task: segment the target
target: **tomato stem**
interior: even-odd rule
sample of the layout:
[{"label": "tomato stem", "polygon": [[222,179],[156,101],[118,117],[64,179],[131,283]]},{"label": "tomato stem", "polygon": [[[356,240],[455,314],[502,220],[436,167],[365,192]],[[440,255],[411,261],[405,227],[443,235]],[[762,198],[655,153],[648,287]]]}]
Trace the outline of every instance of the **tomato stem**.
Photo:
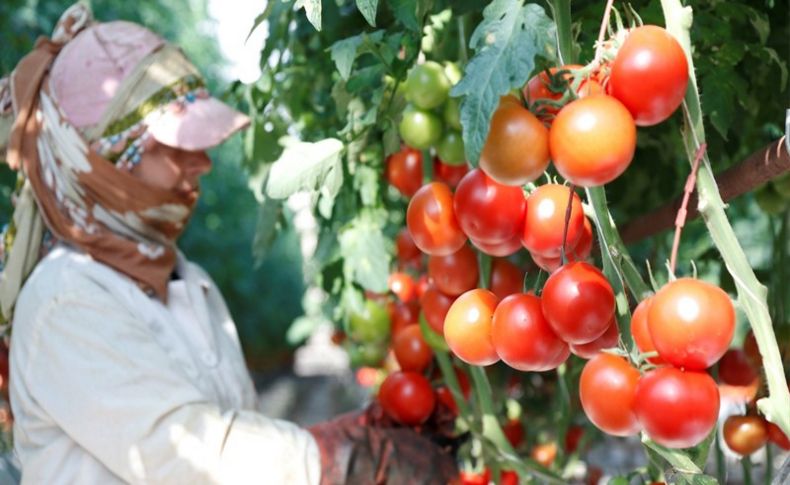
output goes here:
[{"label": "tomato stem", "polygon": [[613,4],[613,0],[607,0],[602,21],[600,26],[598,38],[596,44],[596,49],[595,58],[597,61],[600,57],[602,50],[603,41],[608,25],[609,27],[610,15]]},{"label": "tomato stem", "polygon": [[561,264],[565,265],[568,261],[566,252],[568,228],[572,210],[572,205],[573,199],[575,192],[575,187],[572,183],[568,186],[569,190],[569,195],[565,213],[564,225],[562,242],[561,259]]},{"label": "tomato stem", "polygon": [[690,196],[694,190],[696,179],[696,175],[701,159],[705,152],[706,148],[706,144],[702,143],[697,150],[691,170],[685,184],[683,197],[681,205],[677,213],[675,221],[675,231],[670,260],[670,273],[674,275],[676,268],[677,257],[682,229],[685,224],[687,216],[687,208]]},{"label": "tomato stem", "polygon": [[741,461],[743,472],[743,481],[744,485],[752,485],[752,465],[751,460],[749,454],[742,457]]},{"label": "tomato stem", "polygon": [[434,177],[433,168],[433,161],[431,155],[430,149],[426,149],[421,152],[422,159],[423,179],[423,183],[427,184],[432,182]]}]

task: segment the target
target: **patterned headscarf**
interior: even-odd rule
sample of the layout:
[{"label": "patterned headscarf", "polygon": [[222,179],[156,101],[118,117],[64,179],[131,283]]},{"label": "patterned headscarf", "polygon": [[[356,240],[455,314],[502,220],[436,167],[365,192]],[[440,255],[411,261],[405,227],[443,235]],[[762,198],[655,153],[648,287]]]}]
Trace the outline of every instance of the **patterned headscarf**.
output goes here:
[{"label": "patterned headscarf", "polygon": [[[7,147],[7,162],[11,168],[21,172],[12,223],[5,236],[4,266],[0,279],[0,321],[9,322],[21,287],[42,256],[42,243],[48,230],[56,238],[82,250],[97,260],[132,278],[145,291],[166,301],[168,280],[176,262],[175,240],[181,234],[196,202],[196,196],[150,186],[116,165],[96,151],[98,138],[89,141],[82,132],[70,124],[53,96],[49,79],[51,66],[61,49],[81,30],[91,23],[91,13],[85,5],[77,4],[65,12],[56,28],[52,39],[39,38],[33,51],[21,60],[7,81],[0,82],[0,111],[11,112],[13,120]],[[118,95],[131,95],[122,89]]]}]

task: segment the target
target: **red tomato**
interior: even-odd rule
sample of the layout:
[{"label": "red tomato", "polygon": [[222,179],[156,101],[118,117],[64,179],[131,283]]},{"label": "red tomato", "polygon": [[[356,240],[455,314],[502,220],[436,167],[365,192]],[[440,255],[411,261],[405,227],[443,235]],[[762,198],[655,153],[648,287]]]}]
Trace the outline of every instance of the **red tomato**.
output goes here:
[{"label": "red tomato", "polygon": [[497,298],[492,292],[482,289],[475,289],[467,292],[457,298],[450,308],[445,318],[444,335],[448,345],[455,355],[465,362],[474,365],[483,366],[493,364],[499,360],[491,338],[492,317],[497,303]]},{"label": "red tomato", "polygon": [[518,448],[518,447],[523,441],[525,436],[525,432],[523,424],[520,419],[510,419],[502,428],[503,432],[510,443],[514,448]]},{"label": "red tomato", "polygon": [[430,255],[446,255],[454,253],[463,246],[467,238],[458,224],[453,208],[453,196],[451,191],[444,183],[434,182],[424,186],[417,191],[410,201],[407,210],[407,225],[410,233],[415,243],[420,250]]},{"label": "red tomato", "polygon": [[468,246],[464,245],[457,252],[444,256],[430,256],[428,263],[428,273],[437,288],[444,293],[451,296],[457,296],[477,286],[479,273],[477,259],[473,250]]},{"label": "red tomato", "polygon": [[692,370],[702,370],[714,364],[727,350],[733,337],[735,325],[735,313],[734,308],[727,294],[719,288],[706,282],[689,278],[682,278],[665,285],[653,298],[648,313],[648,327],[651,338],[661,357],[670,364]]},{"label": "red tomato", "polygon": [[410,265],[419,267],[422,253],[415,244],[407,228],[403,228],[398,234],[396,238],[396,244],[397,256],[400,264],[406,266]]},{"label": "red tomato", "polygon": [[768,439],[775,444],[785,450],[790,450],[790,439],[778,426],[771,422],[767,422]]},{"label": "red tomato", "polygon": [[613,289],[602,272],[592,265],[582,262],[574,262],[565,265],[551,275],[545,283],[542,295],[542,303],[543,313],[554,331],[560,338],[569,343],[578,344],[588,343],[602,336],[610,325],[615,309],[615,301]]},{"label": "red tomato", "polygon": [[396,372],[389,375],[384,381],[379,389],[378,398],[384,411],[389,417],[398,422],[410,426],[416,426],[426,421],[433,411],[436,399],[434,392],[428,380],[420,374],[413,372]]},{"label": "red tomato", "polygon": [[444,335],[444,323],[446,315],[455,298],[444,294],[434,286],[430,286],[420,299],[423,313],[428,324],[434,331],[441,335]]},{"label": "red tomato", "polygon": [[[561,256],[565,222],[565,218],[570,192],[568,187],[556,184],[547,184],[539,187],[531,193],[527,200],[527,207],[522,235],[522,243],[530,252],[545,257],[556,258]],[[584,216],[580,198],[574,193],[571,204],[571,212],[568,226],[566,248],[573,248],[581,236],[584,229]]]},{"label": "red tomato", "polygon": [[582,261],[588,259],[591,253],[593,242],[593,233],[592,226],[588,218],[584,218],[583,230],[580,237],[572,251],[570,251],[570,256],[576,261]]},{"label": "red tomato", "polygon": [[552,273],[559,268],[562,264],[561,257],[545,257],[539,254],[530,253],[532,259],[535,264],[540,268],[549,273]]},{"label": "red tomato", "polygon": [[492,118],[487,139],[480,155],[480,168],[489,176],[501,184],[519,186],[532,181],[541,176],[548,166],[549,161],[548,130],[533,114],[522,106],[519,101],[511,97],[504,97]]},{"label": "red tomato", "polygon": [[486,467],[483,471],[479,472],[462,470],[460,473],[460,481],[461,485],[487,485],[490,483],[491,475],[490,470]]},{"label": "red tomato", "polygon": [[737,349],[729,349],[720,360],[718,364],[719,368],[719,378],[722,383],[737,386],[747,386],[753,383],[758,377],[758,372],[753,366],[747,355],[743,350]]},{"label": "red tomato", "polygon": [[415,193],[422,185],[423,174],[422,163],[422,155],[420,151],[405,146],[399,151],[389,156],[386,161],[385,175],[390,184],[397,188],[401,194],[407,197],[412,197]]},{"label": "red tomato", "polygon": [[491,335],[495,350],[501,359],[510,366],[521,371],[547,371],[555,368],[567,359],[569,352],[568,346],[553,331],[543,315],[540,298],[530,294],[519,293],[507,297],[501,301],[494,311]]},{"label": "red tomato", "polygon": [[440,182],[446,183],[449,187],[453,188],[457,186],[461,179],[468,173],[469,169],[468,165],[464,164],[460,165],[452,165],[443,163],[438,157],[434,157],[434,179]]},{"label": "red tomato", "polygon": [[715,382],[707,373],[681,370],[673,367],[663,367],[647,372],[639,381],[636,391],[636,398],[634,402],[634,409],[640,422],[651,439],[668,448],[687,448],[699,444],[711,431],[716,424],[720,402],[718,389]]},{"label": "red tomato", "polygon": [[668,118],[680,105],[686,93],[689,76],[686,56],[681,46],[675,38],[663,28],[653,25],[645,25],[631,30],[619,50],[611,66],[608,88],[610,94],[620,100],[627,108],[633,116],[637,125],[644,126],[654,125]]},{"label": "red tomato", "polygon": [[388,287],[402,302],[409,302],[415,299],[417,291],[415,283],[411,276],[405,273],[399,272],[391,273],[388,279]]},{"label": "red tomato", "polygon": [[760,368],[762,367],[762,357],[753,332],[750,328],[744,340],[743,345],[743,349],[750,361],[755,367]]},{"label": "red tomato", "polygon": [[419,305],[415,300],[408,303],[400,301],[395,302],[390,302],[388,305],[389,314],[391,323],[391,330],[390,335],[396,335],[401,330],[411,324],[418,323],[419,319]]},{"label": "red tomato", "polygon": [[571,425],[568,429],[565,436],[565,449],[566,453],[574,453],[578,448],[579,443],[584,433],[584,428],[578,425]]},{"label": "red tomato", "polygon": [[416,284],[416,289],[417,297],[419,300],[431,285],[432,283],[429,278],[427,274],[421,275]]},{"label": "red tomato", "polygon": [[522,246],[520,233],[508,241],[501,243],[497,243],[493,244],[489,243],[485,243],[471,239],[472,243],[476,247],[482,252],[491,256],[500,257],[510,256],[518,251]]},{"label": "red tomato", "polygon": [[498,183],[489,177],[480,169],[474,169],[467,173],[457,186],[454,197],[454,208],[457,219],[464,232],[471,238],[477,241],[494,244],[508,241],[521,232],[526,208],[526,199],[520,186],[509,186]]},{"label": "red tomato", "polygon": [[620,335],[616,320],[613,315],[610,325],[602,336],[591,342],[584,344],[570,344],[570,351],[574,354],[585,359],[591,359],[600,353],[602,350],[617,347],[619,342]]},{"label": "red tomato", "polygon": [[519,485],[519,478],[517,473],[513,470],[502,470],[500,476],[500,485]]},{"label": "red tomato", "polygon": [[555,442],[539,444],[533,447],[530,454],[531,458],[540,464],[547,468],[551,466],[556,458],[558,449]]},{"label": "red tomato", "polygon": [[564,107],[554,120],[550,133],[550,145],[551,157],[558,172],[569,181],[577,186],[590,187],[603,185],[613,180],[623,173],[632,161],[636,146],[636,127],[630,113],[617,99],[606,95],[595,95],[573,101]]},{"label": "red tomato", "polygon": [[402,370],[407,371],[411,371],[420,373],[426,369],[430,363],[433,357],[433,352],[423,338],[419,325],[412,324],[407,326],[394,335],[392,346],[395,356]]},{"label": "red tomato", "polygon": [[513,263],[505,259],[496,258],[492,261],[489,288],[497,297],[499,301],[512,294],[521,293],[523,287],[524,273]]},{"label": "red tomato", "polygon": [[754,416],[739,416],[731,415],[724,422],[722,431],[724,439],[728,447],[734,452],[743,456],[750,455],[764,446],[768,440],[768,428],[766,422],[762,417]]},{"label": "red tomato", "polygon": [[579,389],[580,400],[585,413],[592,423],[604,432],[616,436],[628,436],[637,434],[642,429],[634,411],[636,391],[640,376],[639,371],[623,358],[608,353],[600,353],[585,364],[580,378]]},{"label": "red tomato", "polygon": [[[649,333],[647,321],[648,311],[650,305],[652,301],[652,297],[648,297],[637,305],[632,315],[631,324],[631,330],[634,341],[637,347],[641,353],[655,352],[656,350]],[[662,365],[667,363],[659,356],[648,358],[648,361],[656,365]]]}]

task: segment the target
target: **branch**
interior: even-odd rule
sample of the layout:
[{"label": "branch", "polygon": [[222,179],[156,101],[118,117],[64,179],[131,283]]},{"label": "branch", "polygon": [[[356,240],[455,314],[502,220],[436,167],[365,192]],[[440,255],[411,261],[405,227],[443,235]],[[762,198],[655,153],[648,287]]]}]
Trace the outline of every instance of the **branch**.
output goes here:
[{"label": "branch", "polygon": [[[722,199],[727,202],[762,185],[770,180],[790,171],[790,156],[784,146],[779,139],[758,150],[741,162],[729,168],[715,177]],[[675,216],[681,206],[682,196],[650,212],[637,217],[621,227],[621,234],[624,242],[628,244],[634,243],[673,227],[675,220]],[[699,216],[697,195],[695,191],[690,198],[687,219],[692,220]]]}]

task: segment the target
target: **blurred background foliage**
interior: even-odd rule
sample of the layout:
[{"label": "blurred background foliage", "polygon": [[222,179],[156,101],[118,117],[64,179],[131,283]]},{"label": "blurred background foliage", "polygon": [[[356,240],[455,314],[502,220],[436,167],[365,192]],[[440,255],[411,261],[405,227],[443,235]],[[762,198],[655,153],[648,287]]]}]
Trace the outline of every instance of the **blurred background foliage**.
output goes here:
[{"label": "blurred background foliage", "polygon": [[[258,203],[248,186],[249,175],[243,166],[242,140],[237,136],[211,152],[214,168],[201,182],[201,199],[186,232],[178,243],[186,255],[203,266],[217,282],[235,319],[248,362],[253,369],[262,370],[287,360],[295,344],[286,341],[286,333],[292,322],[303,313],[302,300],[305,286],[302,274],[302,261],[298,236],[290,223],[291,215],[286,210],[278,239],[261,260],[254,260],[251,247],[258,216]],[[90,1],[96,19],[101,21],[126,20],[140,23],[181,47],[206,77],[212,92],[222,95],[227,88],[227,81],[222,79],[223,58],[213,31],[213,22],[207,13],[207,0],[146,0],[135,2],[116,0]],[[74,0],[2,0],[0,8],[0,75],[6,75],[31,48],[39,35],[49,36],[57,19]],[[0,225],[7,223],[11,214],[10,195],[16,175],[4,164],[0,164]]]}]

